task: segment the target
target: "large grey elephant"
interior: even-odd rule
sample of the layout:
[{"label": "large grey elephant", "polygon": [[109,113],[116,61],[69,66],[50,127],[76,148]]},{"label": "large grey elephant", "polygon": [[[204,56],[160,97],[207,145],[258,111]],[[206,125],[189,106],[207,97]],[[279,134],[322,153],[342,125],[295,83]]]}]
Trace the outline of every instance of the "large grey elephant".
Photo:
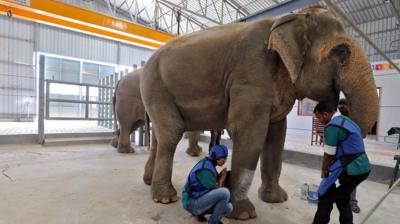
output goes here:
[{"label": "large grey elephant", "polygon": [[[111,145],[115,147],[120,153],[127,153],[134,152],[134,148],[132,148],[130,141],[130,134],[139,127],[145,125],[145,111],[140,92],[140,77],[143,73],[142,68],[129,73],[122,77],[117,83],[113,100],[114,122],[119,128],[116,133],[111,142]],[[192,156],[199,156],[203,150],[198,144],[200,132],[194,132],[189,134],[188,132],[189,146],[185,152]]]},{"label": "large grey elephant", "polygon": [[143,101],[155,128],[158,143],[156,155],[148,159],[155,160],[151,189],[152,197],[156,202],[169,203],[177,200],[177,193],[171,182],[173,159],[176,146],[184,131],[229,129],[233,143],[233,151],[229,183],[234,210],[229,216],[233,218],[244,219],[256,217],[255,209],[247,195],[253,179],[258,160],[261,159],[261,175],[262,183],[258,191],[260,199],[267,202],[282,202],[287,200],[287,194],[279,185],[286,128],[286,118],[296,99],[309,98],[318,102],[328,102],[336,106],[340,90],[344,93],[350,104],[350,113],[365,135],[377,119],[378,101],[374,80],[368,59],[362,47],[355,39],[346,34],[342,25],[328,10],[321,8],[310,8],[276,19],[265,19],[247,23],[232,24],[220,26],[197,32],[174,39],[155,52],[145,66],[141,82],[141,92]]}]

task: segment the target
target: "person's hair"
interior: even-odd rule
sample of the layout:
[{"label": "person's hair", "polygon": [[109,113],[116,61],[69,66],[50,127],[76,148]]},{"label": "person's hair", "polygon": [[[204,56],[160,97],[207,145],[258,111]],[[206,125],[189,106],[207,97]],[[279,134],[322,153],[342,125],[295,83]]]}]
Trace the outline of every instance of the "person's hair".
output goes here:
[{"label": "person's hair", "polygon": [[345,98],[341,98],[338,102],[338,105],[347,105],[347,100]]},{"label": "person's hair", "polygon": [[316,112],[321,113],[334,113],[336,112],[336,108],[331,104],[323,102],[319,102],[321,103],[318,103],[315,107],[313,112],[316,113]]}]

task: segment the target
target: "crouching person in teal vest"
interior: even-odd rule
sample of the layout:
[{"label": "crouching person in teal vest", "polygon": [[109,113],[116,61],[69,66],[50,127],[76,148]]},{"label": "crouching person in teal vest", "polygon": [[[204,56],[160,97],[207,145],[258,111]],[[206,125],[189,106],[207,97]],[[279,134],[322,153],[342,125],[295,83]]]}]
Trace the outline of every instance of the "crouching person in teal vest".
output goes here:
[{"label": "crouching person in teal vest", "polygon": [[[335,202],[340,214],[339,219],[340,224],[353,224],[353,218],[350,203],[350,196],[353,190],[363,181],[367,178],[370,172],[370,164],[366,154],[360,127],[348,117],[343,115],[332,118],[337,109],[331,105],[323,103],[319,103],[314,110],[314,114],[322,124],[325,124],[324,137],[325,141],[323,162],[321,174],[322,181],[318,189],[319,201],[317,211],[314,218],[313,224],[328,224],[330,220],[330,214],[333,208]],[[334,184],[339,179],[339,185]]]},{"label": "crouching person in teal vest", "polygon": [[216,166],[221,166],[225,164],[228,154],[228,150],[226,146],[222,145],[214,145],[211,149],[207,157],[201,160],[194,166],[190,172],[186,183],[182,192],[182,202],[183,208],[196,217],[201,222],[208,220],[203,216],[206,214],[211,214],[208,223],[213,224],[217,224],[222,223],[221,220],[224,215],[232,212],[233,208],[232,204],[229,202],[230,198],[230,193],[229,189],[224,187],[227,174],[226,168],[224,169],[218,174]]}]

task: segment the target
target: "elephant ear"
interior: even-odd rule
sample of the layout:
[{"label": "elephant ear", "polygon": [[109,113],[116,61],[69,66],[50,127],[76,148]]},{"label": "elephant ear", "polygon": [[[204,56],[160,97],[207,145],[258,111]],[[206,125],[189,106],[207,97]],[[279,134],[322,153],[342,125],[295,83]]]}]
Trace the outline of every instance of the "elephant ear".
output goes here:
[{"label": "elephant ear", "polygon": [[290,14],[276,20],[273,24],[271,28],[269,37],[265,43],[268,51],[276,51],[279,55],[289,73],[292,83],[295,83],[299,75],[303,65],[304,61],[304,56],[310,44],[305,34],[305,28],[304,23],[299,22],[299,17],[303,15],[299,14]]}]

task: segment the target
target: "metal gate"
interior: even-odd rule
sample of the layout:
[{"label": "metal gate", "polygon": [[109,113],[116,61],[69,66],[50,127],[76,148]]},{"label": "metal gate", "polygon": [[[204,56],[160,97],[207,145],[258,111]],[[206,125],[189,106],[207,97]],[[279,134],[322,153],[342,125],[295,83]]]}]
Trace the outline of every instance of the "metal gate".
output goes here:
[{"label": "metal gate", "polygon": [[[45,65],[46,57],[42,54],[39,59],[39,96],[38,143],[43,144],[45,139],[44,128],[44,120],[97,120],[98,127],[100,126],[115,130],[117,126],[114,124],[112,100],[113,98],[116,83],[128,72],[126,71],[109,75],[99,80],[99,85],[55,80],[45,79]],[[57,89],[59,90],[68,85],[68,90],[74,89],[80,94],[66,94],[58,95],[53,93],[51,89]],[[148,142],[143,129],[142,126],[137,133],[139,138],[138,142],[140,146]],[[63,106],[66,108],[75,108],[75,113],[69,113],[62,110],[61,112],[57,113],[57,108],[63,108]],[[136,137],[134,132],[131,138],[133,142]]]}]

